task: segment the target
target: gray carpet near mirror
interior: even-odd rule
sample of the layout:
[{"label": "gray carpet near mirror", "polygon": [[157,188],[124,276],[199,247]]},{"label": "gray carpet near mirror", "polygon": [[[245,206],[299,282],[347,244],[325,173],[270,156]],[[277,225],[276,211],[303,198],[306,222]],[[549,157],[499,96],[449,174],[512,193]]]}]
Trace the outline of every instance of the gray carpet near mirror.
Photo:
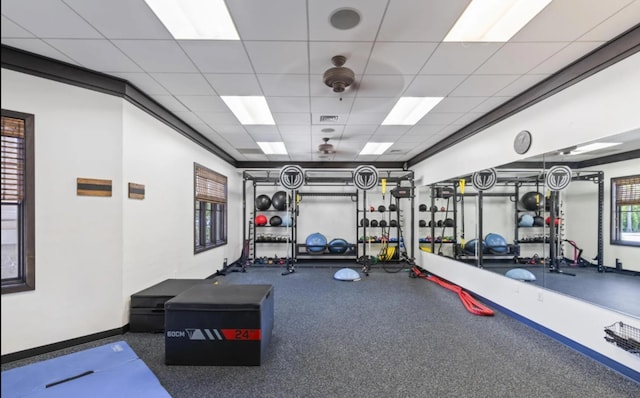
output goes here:
[{"label": "gray carpet near mirror", "polygon": [[170,366],[164,365],[164,338],[162,334],[130,333],[2,365],[3,370],[118,340],[125,340],[154,373],[172,397],[502,397],[640,397],[640,385],[585,356],[500,312],[492,317],[480,317],[467,312],[456,294],[426,280],[409,278],[407,272],[389,273],[375,268],[370,275],[357,282],[336,281],[332,278],[337,268],[327,268],[300,268],[290,275],[282,276],[280,268],[249,268],[246,273],[231,273],[223,277],[223,283],[242,284],[273,284],[275,308],[273,337],[262,365],[253,367]]},{"label": "gray carpet near mirror", "polygon": [[559,268],[560,273],[550,272],[549,267],[542,265],[527,265],[502,262],[484,262],[484,269],[504,275],[509,270],[515,268],[522,268],[528,270],[537,278],[530,283],[592,303],[636,317],[640,318],[640,273],[616,272],[610,269],[606,272],[598,272],[595,266],[586,267],[568,266],[563,266]]}]

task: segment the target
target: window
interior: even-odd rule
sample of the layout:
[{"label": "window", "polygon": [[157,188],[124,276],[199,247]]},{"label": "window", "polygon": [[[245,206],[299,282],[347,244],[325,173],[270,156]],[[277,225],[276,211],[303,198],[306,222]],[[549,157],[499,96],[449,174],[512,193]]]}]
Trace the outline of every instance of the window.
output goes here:
[{"label": "window", "polygon": [[1,258],[2,294],[31,290],[35,290],[35,233],[34,184],[34,115],[10,111],[2,109],[1,127],[1,232]]},{"label": "window", "polygon": [[611,179],[611,244],[635,246],[640,246],[640,174],[634,176],[620,177]]},{"label": "window", "polygon": [[195,210],[194,214],[195,226],[195,254],[227,243],[227,178],[201,165],[195,164],[194,172],[195,178]]}]

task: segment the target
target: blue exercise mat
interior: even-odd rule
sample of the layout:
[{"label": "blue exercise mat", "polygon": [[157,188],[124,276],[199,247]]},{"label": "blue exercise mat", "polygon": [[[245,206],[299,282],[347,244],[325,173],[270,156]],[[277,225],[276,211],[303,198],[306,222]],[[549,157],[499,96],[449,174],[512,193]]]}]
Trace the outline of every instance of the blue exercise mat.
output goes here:
[{"label": "blue exercise mat", "polygon": [[16,398],[20,397],[31,398],[41,397],[46,398],[57,398],[86,397],[97,398],[128,397],[157,398],[171,397],[161,385],[156,377],[146,365],[123,340],[98,347],[81,351],[2,372],[1,394],[3,398]]}]

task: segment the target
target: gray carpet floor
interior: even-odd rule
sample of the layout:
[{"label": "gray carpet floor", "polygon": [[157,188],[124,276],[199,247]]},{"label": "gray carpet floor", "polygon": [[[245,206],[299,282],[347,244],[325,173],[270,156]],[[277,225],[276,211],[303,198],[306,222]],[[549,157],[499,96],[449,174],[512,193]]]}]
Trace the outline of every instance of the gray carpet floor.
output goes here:
[{"label": "gray carpet floor", "polygon": [[640,385],[499,311],[492,317],[477,316],[467,312],[456,294],[429,281],[409,278],[407,272],[389,273],[375,268],[368,277],[356,282],[343,282],[332,279],[335,268],[300,268],[294,273],[283,277],[279,268],[249,268],[246,273],[229,273],[221,283],[244,284],[273,284],[275,309],[273,336],[262,365],[253,367],[171,366],[164,365],[164,338],[162,334],[130,333],[2,365],[3,370],[118,340],[125,340],[155,374],[172,397],[350,397],[640,397]]}]

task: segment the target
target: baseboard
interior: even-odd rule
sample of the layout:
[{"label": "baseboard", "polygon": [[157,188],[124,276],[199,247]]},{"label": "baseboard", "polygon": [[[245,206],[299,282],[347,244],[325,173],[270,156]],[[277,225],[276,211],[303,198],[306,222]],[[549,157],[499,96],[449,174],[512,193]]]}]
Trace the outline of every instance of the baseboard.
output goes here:
[{"label": "baseboard", "polygon": [[17,352],[4,355],[1,356],[1,363],[4,364],[15,361],[28,358],[39,355],[44,354],[62,349],[69,348],[77,345],[91,342],[110,337],[123,334],[127,332],[129,328],[128,324],[122,327],[72,339],[54,343]]}]

